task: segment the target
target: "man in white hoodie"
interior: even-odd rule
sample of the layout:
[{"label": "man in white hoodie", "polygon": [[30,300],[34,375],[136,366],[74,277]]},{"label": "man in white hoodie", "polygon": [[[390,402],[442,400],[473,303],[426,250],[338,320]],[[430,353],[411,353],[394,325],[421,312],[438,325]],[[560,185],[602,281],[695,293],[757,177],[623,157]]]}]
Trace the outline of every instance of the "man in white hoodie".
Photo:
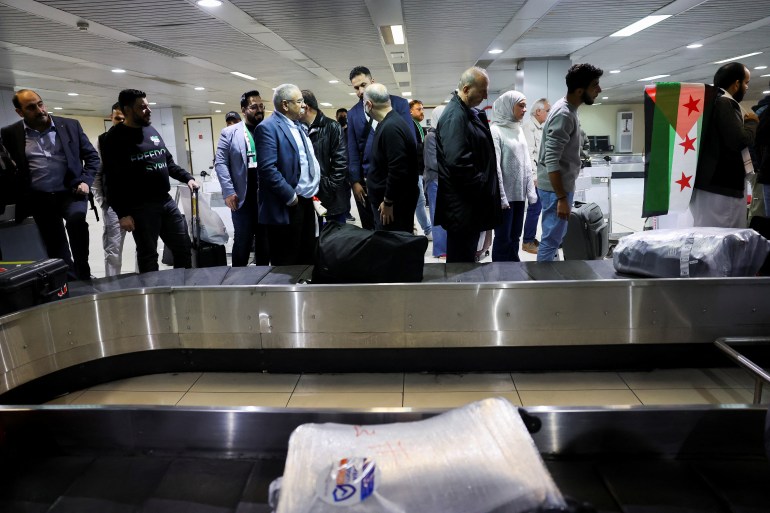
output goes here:
[{"label": "man in white hoodie", "polygon": [[[533,104],[530,117],[523,127],[527,143],[533,164],[533,169],[537,169],[537,162],[540,146],[542,140],[543,126],[551,107],[550,104],[546,98],[541,98]],[[542,205],[538,194],[536,203],[530,203],[527,208],[523,232],[522,249],[526,252],[533,254],[537,254],[537,250],[539,246],[539,242],[536,238],[537,226],[542,208]],[[537,181],[535,178],[535,185],[537,188]]]}]

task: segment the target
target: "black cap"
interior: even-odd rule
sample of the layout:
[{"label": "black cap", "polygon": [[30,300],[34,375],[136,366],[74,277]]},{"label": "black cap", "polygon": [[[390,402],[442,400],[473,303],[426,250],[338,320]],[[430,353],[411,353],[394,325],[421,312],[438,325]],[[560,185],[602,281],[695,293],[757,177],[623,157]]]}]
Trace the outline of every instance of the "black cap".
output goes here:
[{"label": "black cap", "polygon": [[235,119],[241,122],[241,118],[240,114],[234,111],[231,111],[227,113],[225,117],[225,121],[227,121],[231,119]]}]

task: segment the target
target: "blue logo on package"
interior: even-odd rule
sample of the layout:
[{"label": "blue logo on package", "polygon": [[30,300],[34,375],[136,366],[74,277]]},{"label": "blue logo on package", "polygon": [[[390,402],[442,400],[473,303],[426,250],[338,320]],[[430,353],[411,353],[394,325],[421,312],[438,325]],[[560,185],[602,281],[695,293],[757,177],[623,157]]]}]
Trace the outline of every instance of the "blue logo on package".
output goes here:
[{"label": "blue logo on package", "polygon": [[375,484],[375,466],[374,462],[370,460],[366,460],[365,465],[364,474],[361,480],[361,500],[364,500],[374,492]]},{"label": "blue logo on package", "polygon": [[356,487],[348,484],[339,485],[334,489],[333,493],[333,497],[335,502],[341,502],[349,499],[354,496],[356,491]]}]

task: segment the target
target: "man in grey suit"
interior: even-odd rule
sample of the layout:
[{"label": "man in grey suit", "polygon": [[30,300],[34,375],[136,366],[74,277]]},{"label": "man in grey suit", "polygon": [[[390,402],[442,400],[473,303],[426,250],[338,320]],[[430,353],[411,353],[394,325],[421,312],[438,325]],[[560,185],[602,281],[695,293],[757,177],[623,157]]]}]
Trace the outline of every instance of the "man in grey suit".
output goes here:
[{"label": "man in grey suit", "polygon": [[245,119],[222,130],[215,157],[215,170],[221,186],[226,205],[230,208],[235,232],[232,254],[232,266],[247,266],[252,245],[255,251],[255,264],[268,266],[269,258],[266,228],[258,223],[257,174],[257,159],[254,133],[264,118],[264,105],[258,91],[248,91],[241,96],[241,109]]}]

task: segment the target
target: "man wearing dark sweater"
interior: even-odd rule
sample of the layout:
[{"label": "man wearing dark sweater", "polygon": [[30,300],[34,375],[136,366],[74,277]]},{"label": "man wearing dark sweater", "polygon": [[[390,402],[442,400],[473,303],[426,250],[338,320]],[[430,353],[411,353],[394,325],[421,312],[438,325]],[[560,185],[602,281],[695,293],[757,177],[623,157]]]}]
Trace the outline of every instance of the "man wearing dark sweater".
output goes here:
[{"label": "man wearing dark sweater", "polygon": [[144,92],[128,88],[120,92],[118,103],[125,116],[125,123],[114,126],[107,134],[102,150],[105,178],[108,183],[107,200],[118,216],[121,228],[133,234],[137,249],[137,261],[140,274],[158,270],[158,260],[157,245],[159,236],[172,252],[175,268],[191,268],[191,246],[186,223],[170,194],[169,175],[192,189],[197,189],[198,185],[189,173],[175,163],[158,132],[150,124],[151,112]]},{"label": "man wearing dark sweater", "polygon": [[381,84],[371,84],[364,91],[363,101],[366,114],[378,122],[371,149],[370,158],[371,166],[365,180],[375,220],[375,229],[381,229],[412,233],[414,216],[419,192],[418,185],[417,148],[411,133],[412,129],[391,106],[391,101],[387,89]]}]

